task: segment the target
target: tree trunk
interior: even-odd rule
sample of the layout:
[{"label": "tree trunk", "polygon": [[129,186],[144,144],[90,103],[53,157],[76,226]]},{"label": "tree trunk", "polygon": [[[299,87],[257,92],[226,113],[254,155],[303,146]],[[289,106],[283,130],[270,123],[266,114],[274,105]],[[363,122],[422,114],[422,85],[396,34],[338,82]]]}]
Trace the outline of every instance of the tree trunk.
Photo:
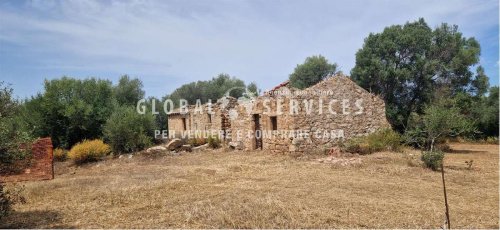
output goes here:
[{"label": "tree trunk", "polygon": [[431,141],[430,152],[433,152],[435,140],[434,137]]}]

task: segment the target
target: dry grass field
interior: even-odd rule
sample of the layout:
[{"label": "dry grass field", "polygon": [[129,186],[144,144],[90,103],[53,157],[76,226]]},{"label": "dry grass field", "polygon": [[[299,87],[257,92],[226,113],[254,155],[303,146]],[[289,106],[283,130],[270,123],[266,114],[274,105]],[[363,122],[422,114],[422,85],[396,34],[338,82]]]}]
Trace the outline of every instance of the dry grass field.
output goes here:
[{"label": "dry grass field", "polygon": [[[79,167],[71,166],[67,163],[61,163],[56,166],[56,179],[49,181],[27,182],[8,185],[8,188],[24,186],[25,204],[16,204],[14,213],[0,223],[0,227],[51,228],[287,228],[439,228],[444,222],[444,204],[440,173],[425,169],[418,165],[418,151],[408,150],[403,153],[384,152],[360,157],[348,165],[321,163],[314,159],[296,159],[286,156],[266,154],[261,152],[220,152],[188,153],[178,156],[151,156],[137,155],[131,158],[112,159]],[[445,162],[452,228],[499,228],[499,145],[452,144],[454,152],[446,155]],[[465,161],[473,159],[472,169],[468,169]]]}]

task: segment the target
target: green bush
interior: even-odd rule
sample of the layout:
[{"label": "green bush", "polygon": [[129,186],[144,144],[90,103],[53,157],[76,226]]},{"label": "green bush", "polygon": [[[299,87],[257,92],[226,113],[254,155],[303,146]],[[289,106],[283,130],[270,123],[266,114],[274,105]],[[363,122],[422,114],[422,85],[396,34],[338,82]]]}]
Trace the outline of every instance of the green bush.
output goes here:
[{"label": "green bush", "polygon": [[82,142],[78,143],[72,147],[67,156],[75,162],[75,163],[79,164],[92,161],[96,161],[109,154],[111,151],[110,147],[101,140],[85,140]]},{"label": "green bush", "polygon": [[219,148],[221,146],[221,142],[219,138],[217,137],[219,136],[209,136],[207,140],[208,143],[211,148]]},{"label": "green bush", "polygon": [[387,128],[385,129],[381,129],[375,132],[363,137],[354,138],[348,141],[343,144],[342,149],[346,152],[362,154],[370,154],[375,152],[384,151],[399,151],[401,148],[401,136],[396,132],[391,129]]},{"label": "green bush", "polygon": [[106,141],[110,144],[112,149],[115,154],[125,153],[143,150],[151,145],[154,134],[154,117],[150,114],[139,114],[133,107],[119,107],[111,116],[107,121],[104,127],[104,136]]},{"label": "green bush", "polygon": [[462,136],[476,132],[475,128],[475,124],[473,120],[460,113],[459,109],[445,100],[440,100],[424,108],[424,114],[418,115],[420,114],[413,113],[410,117],[407,128],[405,132],[405,142],[416,147],[430,151],[434,150],[437,144],[444,143],[446,138]]},{"label": "green bush", "polygon": [[435,171],[436,170],[437,170],[441,167],[443,159],[444,159],[444,153],[441,151],[426,151],[422,153],[421,160],[423,161],[425,166]]},{"label": "green bush", "polygon": [[370,149],[365,140],[365,137],[360,137],[356,138],[353,138],[343,143],[342,144],[341,149],[345,152],[351,153],[355,153],[362,154],[362,155],[371,153]]},{"label": "green bush", "polygon": [[28,126],[23,117],[19,115],[21,103],[13,98],[13,91],[11,87],[0,80],[0,174],[16,173],[21,171],[31,163],[30,160],[32,156],[31,151],[31,144],[33,140],[31,130],[33,128]]}]

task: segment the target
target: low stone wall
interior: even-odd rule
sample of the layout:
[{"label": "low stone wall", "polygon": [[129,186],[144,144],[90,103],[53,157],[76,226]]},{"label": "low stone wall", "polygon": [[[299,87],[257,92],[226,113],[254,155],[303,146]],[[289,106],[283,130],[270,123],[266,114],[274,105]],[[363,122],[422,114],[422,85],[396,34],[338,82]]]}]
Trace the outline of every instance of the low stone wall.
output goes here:
[{"label": "low stone wall", "polygon": [[24,169],[22,173],[18,174],[10,175],[1,175],[0,182],[17,182],[21,181],[42,180],[48,180],[54,178],[53,167],[53,148],[52,143],[50,138],[42,138],[35,141],[32,146],[32,159],[33,161],[30,167]]}]

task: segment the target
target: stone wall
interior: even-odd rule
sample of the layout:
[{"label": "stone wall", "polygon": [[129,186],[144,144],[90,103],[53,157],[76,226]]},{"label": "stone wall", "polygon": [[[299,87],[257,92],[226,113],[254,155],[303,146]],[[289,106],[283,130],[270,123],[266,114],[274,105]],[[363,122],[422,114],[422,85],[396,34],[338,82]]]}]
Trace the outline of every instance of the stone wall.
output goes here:
[{"label": "stone wall", "polygon": [[216,134],[221,130],[222,124],[222,118],[221,109],[220,103],[215,103],[210,105],[206,104],[200,106],[201,109],[196,110],[194,105],[189,107],[190,115],[190,122],[192,125],[189,130],[195,133],[200,136],[204,136]]},{"label": "stone wall", "polygon": [[[223,97],[215,103],[199,105],[198,107],[195,105],[189,105],[187,114],[183,114],[178,110],[172,114],[168,115],[168,128],[170,132],[174,132],[176,137],[180,138],[182,137],[181,133],[184,131],[188,131],[192,134],[196,136],[206,137],[211,136],[218,135],[222,132],[221,139],[226,139],[226,136],[231,134],[231,124],[229,121],[229,116],[228,111],[236,105],[236,99],[231,97]],[[185,127],[183,126],[185,121]]]},{"label": "stone wall", "polygon": [[[325,102],[322,106],[318,106],[319,103],[313,104],[311,115],[306,114],[304,106],[300,107],[301,111],[299,115],[294,117],[293,122],[295,128],[308,130],[313,134],[306,138],[295,138],[290,150],[303,153],[319,147],[325,148],[329,148],[337,144],[338,141],[350,139],[354,137],[366,135],[375,131],[378,129],[390,127],[385,114],[385,104],[383,100],[365,90],[345,76],[335,76],[325,80],[303,91],[305,92],[295,97],[298,101],[308,100],[312,99]],[[309,96],[317,92],[325,92],[332,91],[332,95]],[[322,113],[315,112],[322,109]]]},{"label": "stone wall", "polygon": [[174,114],[168,114],[168,128],[169,132],[173,132],[173,134],[168,133],[170,134],[168,135],[180,136],[182,131],[189,130],[190,124],[189,114],[172,113]]},{"label": "stone wall", "polygon": [[[333,76],[309,88],[302,90],[293,89],[286,86],[279,89],[280,93],[264,95],[255,99],[250,104],[241,104],[236,107],[237,118],[232,120],[232,132],[241,135],[234,135],[233,141],[239,142],[243,149],[250,150],[256,149],[255,126],[255,119],[259,117],[260,129],[262,133],[262,149],[282,153],[297,153],[302,154],[317,150],[327,149],[332,147],[338,143],[357,136],[366,135],[380,128],[390,127],[385,116],[385,105],[383,100],[361,88],[347,77],[343,76]],[[277,124],[277,130],[272,130],[271,117],[275,117]]]},{"label": "stone wall", "polygon": [[54,178],[53,169],[53,148],[52,143],[50,138],[42,138],[35,141],[32,146],[32,162],[30,167],[24,169],[21,173],[17,174],[9,175],[2,175],[0,178],[0,182],[13,182],[35,180],[45,180]]},{"label": "stone wall", "polygon": [[[272,152],[284,152],[288,151],[288,145],[292,142],[288,137],[280,134],[279,130],[288,130],[292,129],[291,122],[292,124],[293,118],[287,113],[278,114],[277,106],[279,99],[283,106],[283,110],[287,109],[290,98],[283,96],[276,97],[266,96],[261,96],[249,102],[241,103],[235,108],[238,115],[231,120],[231,127],[233,136],[232,141],[238,142],[246,150],[252,150],[256,149],[256,144],[257,140],[255,135],[258,135],[256,130],[260,130],[260,134],[262,138],[262,150],[269,150]],[[276,130],[273,130],[273,126],[271,121],[272,117],[275,117],[277,125]],[[259,127],[256,127],[256,118],[258,121]],[[265,108],[267,104],[269,109]]]},{"label": "stone wall", "polygon": [[[227,137],[226,142],[232,142],[231,146],[236,146],[240,149],[251,150],[259,148],[272,152],[305,154],[312,151],[321,151],[332,147],[339,142],[358,136],[366,135],[378,129],[390,126],[385,117],[385,104],[381,99],[360,87],[346,76],[338,75],[329,78],[307,89],[300,90],[289,87],[287,83],[282,84],[264,95],[250,99],[223,98],[211,106],[214,113],[209,117],[206,110],[207,105],[202,106],[204,110],[200,113],[195,112],[195,106],[189,106],[189,114],[183,115],[187,120],[187,129],[193,131],[225,131]],[[169,116],[169,129],[177,131],[182,130],[180,119],[181,115]],[[255,138],[258,134],[262,138]]]}]

